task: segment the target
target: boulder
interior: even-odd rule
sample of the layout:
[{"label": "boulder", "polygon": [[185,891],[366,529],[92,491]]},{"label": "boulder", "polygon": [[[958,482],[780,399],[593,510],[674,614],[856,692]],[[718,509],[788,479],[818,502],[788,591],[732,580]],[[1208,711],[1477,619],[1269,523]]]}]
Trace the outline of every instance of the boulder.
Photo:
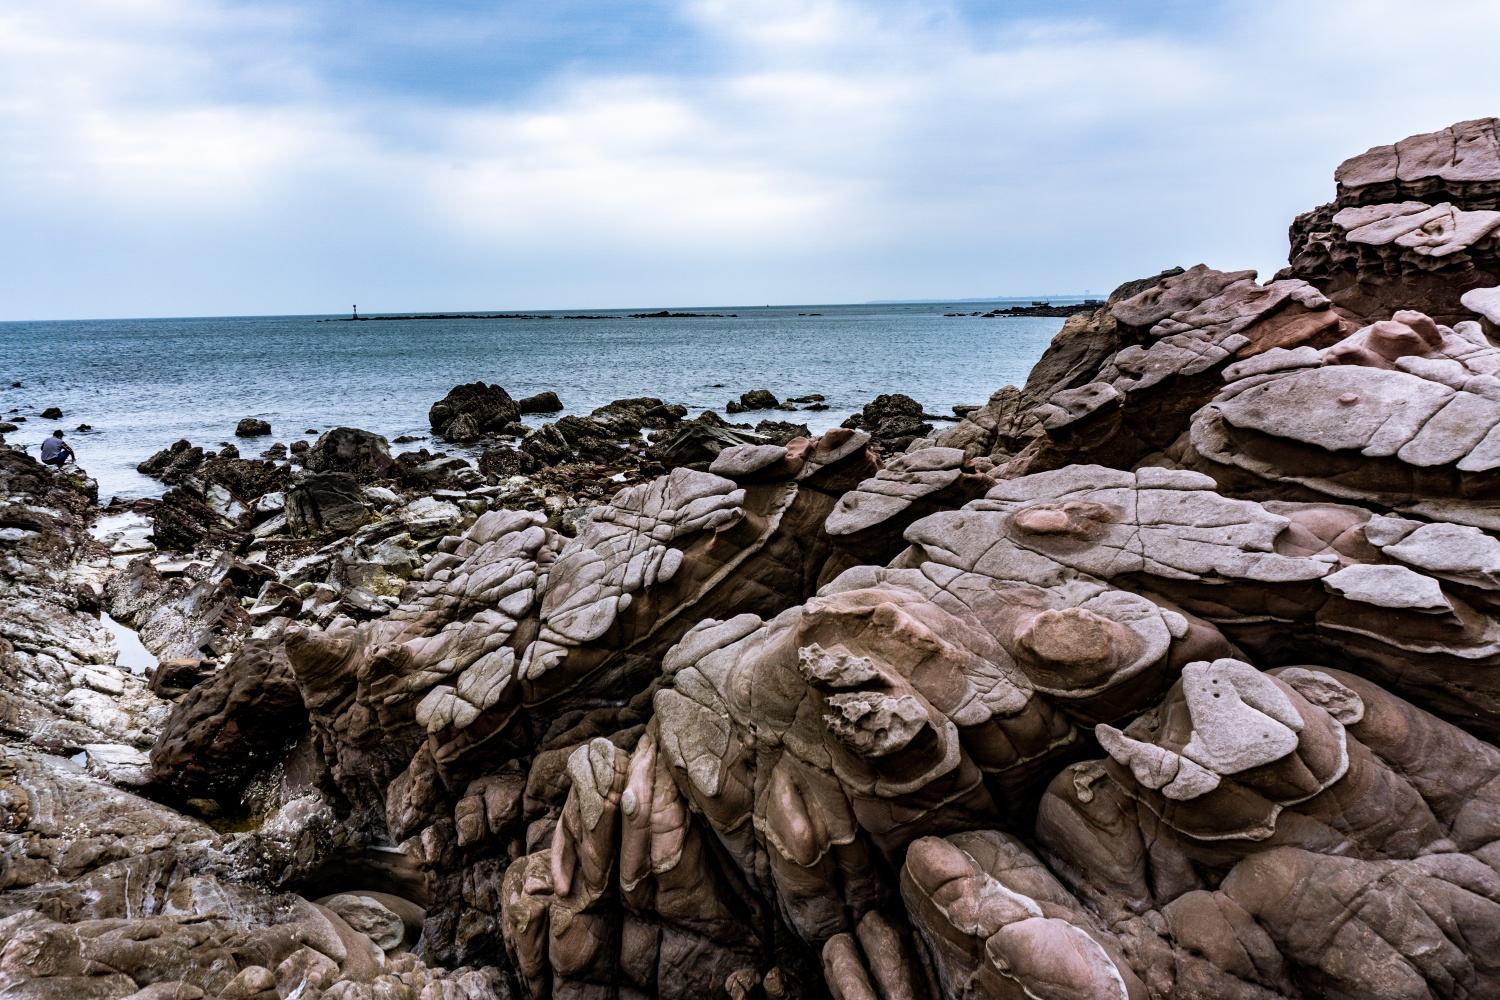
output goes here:
[{"label": "boulder", "polygon": [[531,471],[535,466],[531,453],[506,445],[490,445],[485,448],[478,462],[478,468],[488,481],[496,482]]},{"label": "boulder", "polygon": [[711,425],[704,422],[690,421],[683,423],[675,433],[652,445],[646,455],[666,469],[681,467],[706,469],[725,448],[763,443],[767,439],[763,436]]},{"label": "boulder", "polygon": [[403,526],[414,537],[441,537],[454,533],[463,519],[462,511],[455,504],[433,497],[424,497],[416,500],[400,510],[399,517]]},{"label": "boulder", "polygon": [[424,449],[413,452],[402,452],[396,456],[393,475],[405,489],[427,492],[438,490],[466,491],[485,485],[484,477],[469,461],[456,455],[435,454]]},{"label": "boulder", "polygon": [[654,397],[639,397],[615,400],[592,411],[589,418],[600,426],[607,433],[617,437],[624,438],[636,436],[644,429],[666,429],[674,426],[686,417],[687,409],[679,404],[668,404]]},{"label": "boulder", "polygon": [[564,407],[557,394],[550,390],[522,398],[518,403],[519,414],[551,413],[561,411]]},{"label": "boulder", "polygon": [[247,417],[241,419],[235,427],[235,436],[244,437],[266,436],[272,433],[271,425],[268,421],[259,418]]},{"label": "boulder", "polygon": [[613,463],[622,459],[626,453],[625,440],[610,427],[591,417],[566,416],[554,423],[550,423],[530,432],[522,442],[520,450],[529,456],[537,465],[544,466],[575,462]]},{"label": "boulder", "polygon": [[755,426],[755,433],[775,444],[785,445],[795,438],[812,436],[811,432],[807,425],[794,423],[788,421],[762,420]]},{"label": "boulder", "polygon": [[750,390],[741,394],[738,400],[732,400],[726,404],[726,412],[733,414],[737,413],[778,408],[781,404],[774,394],[764,388]]},{"label": "boulder", "polygon": [[[237,518],[244,509],[254,507],[263,496],[282,490],[289,481],[289,473],[285,467],[272,461],[239,458],[229,449],[224,449],[216,456],[209,457],[193,470],[190,478],[202,484],[207,494],[218,502],[221,512]],[[170,468],[163,478],[174,473]]]},{"label": "boulder", "polygon": [[924,413],[922,405],[908,395],[896,394],[881,394],[862,408],[861,412],[845,420],[842,426],[866,430],[878,444],[891,451],[904,450],[913,440],[932,433],[932,424],[924,422]]},{"label": "boulder", "polygon": [[370,895],[351,893],[343,893],[324,899],[321,904],[336,913],[355,930],[368,937],[383,950],[390,951],[400,946],[405,936],[405,924],[399,916],[378,899]]},{"label": "boulder", "polygon": [[279,762],[307,725],[306,710],[280,643],[251,639],[219,670],[190,688],[174,708],[150,754],[153,779],[170,786],[173,796],[215,798],[236,809],[243,786],[260,771]]},{"label": "boulder", "polygon": [[182,439],[167,448],[157,452],[137,465],[137,471],[171,484],[179,483],[189,474],[195,471],[204,462],[205,454],[201,447],[195,447],[187,439]]},{"label": "boulder", "polygon": [[152,508],[150,516],[153,523],[152,540],[158,548],[182,552],[190,552],[200,548],[235,549],[244,542],[244,536],[230,519],[212,505],[202,491],[189,486],[179,486],[168,490]]},{"label": "boulder", "polygon": [[455,387],[442,399],[429,409],[429,423],[434,433],[454,441],[464,442],[474,440],[485,434],[498,432],[519,419],[520,409],[514,399],[499,385],[476,382]]},{"label": "boulder", "polygon": [[303,462],[304,468],[311,472],[339,472],[351,474],[362,483],[387,478],[392,474],[395,462],[390,453],[386,439],[378,434],[351,427],[336,427],[324,433],[309,447],[302,440],[293,445],[293,451],[300,444],[306,452]]},{"label": "boulder", "polygon": [[150,685],[153,692],[164,698],[176,699],[187,693],[204,680],[214,675],[217,665],[214,661],[197,657],[180,657],[159,661],[156,669],[152,672]]}]

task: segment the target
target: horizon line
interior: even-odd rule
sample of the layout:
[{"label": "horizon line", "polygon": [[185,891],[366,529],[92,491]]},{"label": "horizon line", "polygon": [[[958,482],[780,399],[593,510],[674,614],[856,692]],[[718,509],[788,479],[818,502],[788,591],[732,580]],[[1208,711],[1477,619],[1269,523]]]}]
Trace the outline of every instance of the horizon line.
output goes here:
[{"label": "horizon line", "polygon": [[[1032,301],[1101,298],[1106,294],[1086,291],[971,297],[881,299],[846,302],[768,303],[755,305],[627,306],[546,308],[383,310],[362,314],[366,316],[417,315],[425,316],[452,315],[503,317],[517,315],[568,314],[596,313],[601,315],[638,312],[663,311],[750,310],[891,305],[966,304],[989,302]],[[287,318],[333,318],[350,316],[350,312],[314,313],[272,313],[208,314],[194,315],[85,316],[50,318],[0,319],[0,325],[43,323],[115,322],[163,320],[254,319]]]}]

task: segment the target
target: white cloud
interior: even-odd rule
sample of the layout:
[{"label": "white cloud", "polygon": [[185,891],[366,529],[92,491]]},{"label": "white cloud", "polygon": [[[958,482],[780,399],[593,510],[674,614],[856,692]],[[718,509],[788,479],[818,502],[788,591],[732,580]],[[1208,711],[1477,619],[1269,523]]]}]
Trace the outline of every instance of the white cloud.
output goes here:
[{"label": "white cloud", "polygon": [[[345,85],[333,71],[349,54],[318,38],[310,15],[294,5],[240,5],[212,0],[11,0],[0,14],[0,206],[23,227],[66,227],[102,245],[129,247],[131,227],[150,223],[151,274],[189,277],[153,285],[117,262],[101,274],[61,243],[52,255],[0,250],[0,265],[25,278],[0,288],[0,316],[311,309],[327,283],[376,282],[396,307],[445,307],[438,295],[513,306],[796,300],[1103,289],[1117,281],[1177,262],[1275,268],[1291,214],[1329,196],[1334,164],[1367,145],[1499,110],[1500,66],[1487,53],[1500,22],[1496,0],[1426,9],[1419,19],[1393,0],[1228,4],[1194,27],[1120,25],[1102,17],[975,24],[950,4],[840,0],[687,0],[680,13],[702,56],[691,68],[641,64],[626,72],[575,65],[561,53],[552,78],[477,102]],[[246,290],[237,301],[211,301],[186,294],[205,237],[232,253]],[[398,25],[425,46],[446,45],[464,26],[450,14]],[[292,233],[302,267],[274,266]],[[503,47],[506,33],[486,22],[474,34]]]}]

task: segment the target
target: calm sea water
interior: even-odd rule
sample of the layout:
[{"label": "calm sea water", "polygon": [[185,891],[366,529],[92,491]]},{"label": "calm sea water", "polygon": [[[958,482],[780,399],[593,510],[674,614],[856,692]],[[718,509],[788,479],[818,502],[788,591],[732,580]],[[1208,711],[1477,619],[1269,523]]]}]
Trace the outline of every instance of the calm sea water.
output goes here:
[{"label": "calm sea water", "polygon": [[[880,392],[907,392],[933,413],[948,413],[954,404],[983,402],[995,388],[1022,380],[1063,321],[1037,318],[943,318],[946,310],[982,311],[1018,300],[996,302],[699,309],[692,311],[736,313],[734,318],[632,319],[624,311],[597,320],[519,319],[317,322],[320,317],[263,317],[0,323],[0,418],[29,417],[7,440],[32,451],[54,428],[64,428],[84,467],[100,482],[101,497],[152,495],[162,487],[133,470],[139,461],[181,437],[207,447],[230,441],[237,420],[252,415],[271,421],[274,437],[237,442],[248,457],[269,445],[340,425],[362,427],[388,436],[427,434],[427,408],[455,384],[480,380],[501,384],[517,397],[549,389],[557,392],[570,412],[584,413],[615,398],[644,395],[722,413],[725,402],[752,388],[768,388],[779,397],[823,393],[831,408],[826,412],[750,414],[736,419],[796,419],[816,431],[835,425]],[[51,405],[63,408],[62,421],[41,420],[38,412]]]}]

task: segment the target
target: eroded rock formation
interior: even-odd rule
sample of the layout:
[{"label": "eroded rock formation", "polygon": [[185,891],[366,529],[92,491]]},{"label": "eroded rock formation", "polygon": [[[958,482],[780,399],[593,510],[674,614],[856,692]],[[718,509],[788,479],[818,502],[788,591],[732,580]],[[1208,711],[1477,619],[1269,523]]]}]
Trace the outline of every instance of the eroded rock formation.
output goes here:
[{"label": "eroded rock formation", "polygon": [[1460,299],[1472,289],[1500,284],[1500,146],[1495,118],[1461,122],[1441,131],[1409,137],[1395,144],[1374,148],[1343,163],[1336,172],[1337,200],[1296,218],[1291,228],[1292,253],[1289,273],[1313,283],[1355,319],[1367,322],[1381,319],[1400,309],[1417,309],[1448,325],[1469,317]]},{"label": "eroded rock formation", "polygon": [[[1481,997],[1500,992],[1500,497],[1500,379],[1491,257],[1500,166],[1490,120],[1376,149],[1340,167],[1337,203],[1297,220],[1291,270],[1268,282],[1199,265],[1123,286],[1098,309],[1071,318],[1023,388],[1006,387],[951,428],[882,455],[920,423],[920,408],[888,397],[851,428],[776,444],[744,440],[647,398],[548,425],[489,462],[497,476],[658,429],[682,460],[666,475],[622,487],[569,536],[543,511],[473,508],[474,493],[394,504],[343,469],[325,471],[328,502],[287,494],[288,517],[313,526],[345,496],[363,526],[337,544],[376,550],[398,520],[407,539],[385,570],[345,570],[347,591],[371,600],[323,605],[306,567],[259,586],[254,631],[215,672],[173,668],[186,685],[116,685],[135,717],[89,775],[57,756],[94,737],[62,686],[95,683],[83,645],[67,660],[17,632],[6,685],[8,753],[1,780],[0,986],[28,995],[281,997],[1052,998]],[[59,565],[78,516],[55,499],[47,520],[30,513],[15,557]],[[141,788],[252,828],[224,832],[102,783],[133,778]],[[11,561],[34,602],[61,580]],[[139,567],[111,586],[119,596],[162,592]],[[80,630],[79,607],[49,597],[52,617]],[[36,471],[6,457],[36,507]]]}]

